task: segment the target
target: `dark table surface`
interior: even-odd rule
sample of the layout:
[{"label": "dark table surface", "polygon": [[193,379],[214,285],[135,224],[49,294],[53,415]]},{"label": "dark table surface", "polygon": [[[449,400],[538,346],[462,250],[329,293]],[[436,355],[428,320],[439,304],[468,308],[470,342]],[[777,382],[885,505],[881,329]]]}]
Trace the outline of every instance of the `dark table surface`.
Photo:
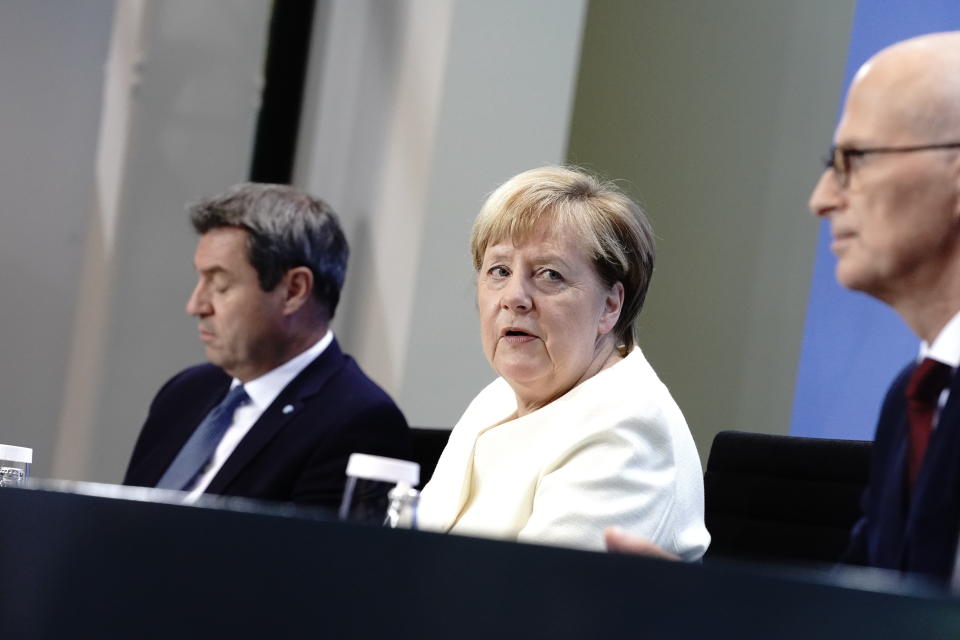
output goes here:
[{"label": "dark table surface", "polygon": [[0,633],[5,638],[173,638],[179,636],[217,638],[290,637],[369,638],[845,638],[960,638],[960,599],[879,573],[806,570],[731,564],[690,565],[642,558],[346,524],[329,520],[320,513],[235,501],[190,507],[145,501],[143,492],[123,499],[39,489],[0,489]]}]

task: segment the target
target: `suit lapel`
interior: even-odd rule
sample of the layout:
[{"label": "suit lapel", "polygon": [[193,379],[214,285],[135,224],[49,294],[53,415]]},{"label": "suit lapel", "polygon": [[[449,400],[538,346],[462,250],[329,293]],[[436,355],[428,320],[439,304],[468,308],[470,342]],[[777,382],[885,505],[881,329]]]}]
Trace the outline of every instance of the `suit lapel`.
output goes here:
[{"label": "suit lapel", "polygon": [[953,482],[946,482],[955,476],[958,438],[957,430],[960,425],[960,376],[955,374],[950,386],[950,393],[946,404],[937,419],[937,425],[932,434],[926,458],[918,476],[914,503],[911,508],[909,529],[914,521],[918,518],[939,516],[945,510],[952,510],[951,504],[955,503]]},{"label": "suit lapel", "polygon": [[913,494],[904,532],[902,566],[907,569],[947,577],[952,571],[957,544],[958,518],[960,514],[960,494],[957,489],[960,484],[960,395],[960,377],[955,375],[950,386],[950,392],[947,403],[941,411]]},{"label": "suit lapel", "polygon": [[143,475],[135,478],[136,482],[145,486],[155,486],[189,438],[211,410],[221,402],[228,390],[231,378],[224,374],[223,379],[208,389],[204,399],[185,403],[189,412],[177,419],[164,422],[164,437],[157,441],[157,445],[138,466]]},{"label": "suit lapel", "polygon": [[[435,512],[433,527],[446,532],[456,523],[468,499],[472,482],[474,451],[481,431],[453,439],[453,433],[444,450],[437,468],[441,471],[441,481],[433,484],[433,495],[429,498],[435,502],[431,505]],[[441,463],[453,470],[449,472],[450,478],[445,476]],[[438,475],[435,469],[434,476]]]},{"label": "suit lapel", "polygon": [[875,444],[872,464],[870,490],[877,494],[871,500],[876,509],[870,509],[868,515],[874,518],[872,535],[869,544],[871,561],[879,566],[900,567],[909,509],[904,481],[907,443],[906,401],[904,394],[908,378],[915,367],[915,363],[908,366],[898,375],[886,397],[878,425],[876,441],[886,443],[883,447]]},{"label": "suit lapel", "polygon": [[298,417],[305,404],[312,396],[316,395],[331,376],[343,366],[345,358],[335,338],[325,350],[287,385],[246,434],[207,488],[208,493],[221,493],[247,466],[254,457],[292,420]]},{"label": "suit lapel", "polygon": [[952,569],[958,529],[957,518],[960,513],[960,389],[960,377],[955,376],[951,383],[948,401],[941,412],[912,496],[906,496],[905,461],[908,434],[905,389],[910,376],[916,365],[912,364],[902,371],[888,393],[878,426],[870,488],[874,494],[867,509],[867,516],[872,519],[868,556],[871,565],[896,569],[904,569],[940,575],[948,562]]},{"label": "suit lapel", "polygon": [[504,381],[501,388],[487,388],[477,397],[455,427],[441,456],[434,474],[438,481],[429,483],[430,495],[426,494],[421,507],[430,510],[431,527],[441,531],[448,531],[456,524],[471,497],[473,481],[475,451],[480,437],[489,430],[507,421],[505,417],[516,410],[515,396]]}]

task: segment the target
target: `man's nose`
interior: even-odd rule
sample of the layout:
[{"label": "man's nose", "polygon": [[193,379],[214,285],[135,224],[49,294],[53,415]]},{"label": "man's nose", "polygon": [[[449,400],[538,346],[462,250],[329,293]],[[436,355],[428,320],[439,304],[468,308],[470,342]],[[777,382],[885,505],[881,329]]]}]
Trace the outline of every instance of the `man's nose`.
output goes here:
[{"label": "man's nose", "polygon": [[185,309],[188,315],[200,317],[204,315],[208,315],[210,306],[202,282],[198,282],[187,301]]},{"label": "man's nose", "polygon": [[841,205],[843,197],[834,171],[828,168],[824,170],[814,188],[809,200],[808,207],[813,214],[818,217],[823,217],[827,216]]}]

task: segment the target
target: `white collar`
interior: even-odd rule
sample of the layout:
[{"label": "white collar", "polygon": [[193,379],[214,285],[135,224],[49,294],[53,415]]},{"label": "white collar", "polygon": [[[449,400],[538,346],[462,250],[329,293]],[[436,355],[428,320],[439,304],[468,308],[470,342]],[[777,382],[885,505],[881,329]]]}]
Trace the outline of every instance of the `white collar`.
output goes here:
[{"label": "white collar", "polygon": [[921,342],[918,359],[930,358],[948,365],[953,368],[957,368],[960,363],[960,311],[951,318],[951,319],[942,329],[931,344]]},{"label": "white collar", "polygon": [[[251,399],[251,403],[262,410],[266,409],[292,380],[327,348],[334,338],[332,331],[328,330],[322,338],[308,349],[284,363],[259,377],[244,384],[244,388]],[[231,389],[242,383],[234,377],[230,387]]]}]

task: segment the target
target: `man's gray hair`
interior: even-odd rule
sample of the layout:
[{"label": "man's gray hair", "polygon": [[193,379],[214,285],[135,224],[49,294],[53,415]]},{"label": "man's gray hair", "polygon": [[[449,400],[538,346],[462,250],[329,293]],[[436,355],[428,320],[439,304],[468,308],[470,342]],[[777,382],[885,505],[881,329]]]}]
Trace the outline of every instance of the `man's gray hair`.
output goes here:
[{"label": "man's gray hair", "polygon": [[288,270],[301,266],[309,268],[314,276],[313,295],[325,306],[329,318],[333,317],[344,281],[349,250],[347,242],[335,213],[327,203],[291,186],[274,184],[242,183],[232,187],[223,194],[202,200],[189,206],[190,220],[197,233],[202,235],[215,228],[232,227],[244,229],[248,234],[248,259],[256,271],[261,288],[265,291],[273,290]]}]

